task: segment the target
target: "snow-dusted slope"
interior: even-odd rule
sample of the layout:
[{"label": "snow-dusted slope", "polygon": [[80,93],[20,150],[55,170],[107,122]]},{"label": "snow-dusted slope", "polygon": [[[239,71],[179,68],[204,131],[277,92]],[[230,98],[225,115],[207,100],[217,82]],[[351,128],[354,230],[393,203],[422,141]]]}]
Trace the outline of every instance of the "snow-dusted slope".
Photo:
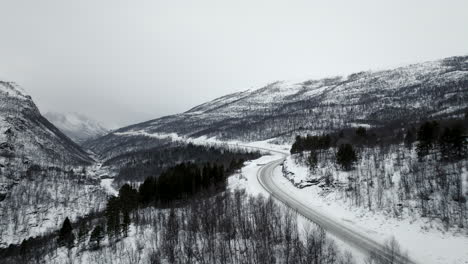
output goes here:
[{"label": "snow-dusted slope", "polygon": [[[422,63],[385,71],[356,73],[346,77],[338,77],[305,81],[301,83],[277,82],[257,90],[249,90],[225,96],[203,104],[184,113],[164,117],[117,130],[120,134],[135,131],[150,133],[176,133],[182,136],[197,137],[201,136],[216,137],[224,139],[238,139],[247,141],[260,140],[280,136],[290,136],[298,132],[321,132],[354,125],[356,123],[374,125],[395,121],[403,122],[446,115],[461,115],[468,107],[468,56],[464,57],[452,57],[438,61]],[[87,146],[104,156],[109,150],[122,149],[127,144],[136,142],[115,134],[111,134],[91,142]],[[143,146],[152,146],[141,142],[148,139],[142,139],[140,135],[139,144]]]},{"label": "snow-dusted slope", "polygon": [[23,90],[13,83],[5,82],[0,82],[0,156],[4,160],[0,163],[5,164],[5,159],[20,159],[34,163],[48,163],[56,165],[65,163],[74,164],[84,164],[92,162],[87,153],[82,150],[77,144],[72,141],[46,119],[42,116],[30,96],[26,94]]},{"label": "snow-dusted slope", "polygon": [[81,144],[86,141],[106,134],[110,131],[98,122],[88,117],[81,114],[75,113],[65,113],[47,112],[44,116],[65,134],[77,143]]},{"label": "snow-dusted slope", "polygon": [[78,165],[90,164],[93,160],[80,147],[61,132],[41,115],[38,109],[30,97],[20,88],[16,84],[7,82],[0,82],[0,194],[0,198],[4,195],[11,186],[27,171],[34,165],[45,167],[49,166]]},{"label": "snow-dusted slope", "polygon": [[0,82],[0,247],[6,247],[11,243],[17,244],[29,237],[48,232],[57,229],[67,216],[73,219],[95,210],[100,210],[105,202],[107,196],[100,187],[95,175],[87,170],[84,166],[91,165],[93,161],[88,154],[41,115],[38,109],[30,97],[23,90],[13,83],[5,82]]}]

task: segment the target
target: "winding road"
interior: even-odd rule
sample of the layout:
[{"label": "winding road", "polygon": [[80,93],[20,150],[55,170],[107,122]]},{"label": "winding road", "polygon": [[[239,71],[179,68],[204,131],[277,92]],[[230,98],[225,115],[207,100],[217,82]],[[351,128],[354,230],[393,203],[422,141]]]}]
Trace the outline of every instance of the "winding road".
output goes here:
[{"label": "winding road", "polygon": [[[290,193],[285,192],[277,183],[275,183],[272,176],[276,167],[280,166],[284,161],[287,153],[273,150],[268,151],[283,155],[283,157],[279,159],[266,164],[261,167],[257,174],[257,178],[262,187],[276,199],[307,219],[315,223],[328,232],[334,235],[346,243],[367,254],[376,254],[383,260],[383,263],[394,264],[415,264],[415,262],[404,256],[394,253],[387,249],[379,243],[369,238],[333,219],[314,209],[297,199]],[[258,148],[265,151],[267,149]]]}]

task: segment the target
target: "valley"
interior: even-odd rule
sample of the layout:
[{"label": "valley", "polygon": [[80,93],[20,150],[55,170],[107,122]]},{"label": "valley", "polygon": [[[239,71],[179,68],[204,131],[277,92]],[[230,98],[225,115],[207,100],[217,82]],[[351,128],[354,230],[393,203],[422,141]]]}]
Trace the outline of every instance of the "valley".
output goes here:
[{"label": "valley", "polygon": [[316,263],[435,263],[462,263],[467,259],[468,211],[466,200],[468,196],[467,130],[468,126],[468,57],[452,57],[446,59],[375,72],[361,72],[347,76],[294,83],[276,82],[261,88],[227,95],[195,107],[184,113],[164,117],[110,131],[85,118],[79,121],[55,115],[53,124],[62,125],[63,132],[42,116],[31,97],[14,83],[0,82],[0,158],[1,169],[0,182],[0,257],[11,263],[110,263],[214,263],[221,259],[228,263],[300,263],[315,259]]}]

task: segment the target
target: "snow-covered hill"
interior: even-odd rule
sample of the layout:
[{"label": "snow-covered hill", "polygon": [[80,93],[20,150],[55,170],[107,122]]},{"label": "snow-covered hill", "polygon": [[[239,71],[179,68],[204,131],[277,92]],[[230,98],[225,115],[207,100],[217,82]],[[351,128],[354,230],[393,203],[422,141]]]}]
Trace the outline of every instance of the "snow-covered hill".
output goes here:
[{"label": "snow-covered hill", "polygon": [[49,112],[45,114],[45,117],[65,134],[77,143],[81,144],[88,140],[93,139],[106,134],[110,131],[103,126],[103,125],[96,121],[84,115],[76,113],[63,113]]},{"label": "snow-covered hill", "polygon": [[45,118],[41,114],[31,98],[25,91],[13,83],[5,82],[0,82],[0,164],[5,165],[15,162],[19,164],[19,161],[24,164],[46,164],[59,165],[63,164],[76,165],[90,164],[92,160],[85,151],[84,151]]},{"label": "snow-covered hill", "polygon": [[30,96],[14,83],[0,82],[0,247],[6,247],[10,243],[19,243],[26,238],[56,229],[67,215],[73,219],[83,215],[102,206],[106,199],[106,195],[99,186],[99,182],[93,174],[88,172],[85,166],[90,165],[94,162],[84,150],[65,135],[45,118],[40,113]]},{"label": "snow-covered hill", "polygon": [[[249,90],[224,96],[193,108],[186,112],[149,121],[124,128],[91,142],[86,146],[105,157],[115,155],[136,146],[150,147],[156,144],[155,139],[141,136],[145,133],[175,133],[181,136],[196,137],[205,136],[248,141],[261,140],[281,136],[290,137],[297,133],[319,133],[358,124],[376,126],[391,122],[413,122],[424,118],[461,115],[468,107],[468,56],[463,57],[453,57],[437,61],[421,63],[384,71],[355,73],[345,77],[337,77],[306,81],[298,83],[284,82],[276,82],[256,90]],[[128,133],[138,132],[133,139],[129,139]]]}]

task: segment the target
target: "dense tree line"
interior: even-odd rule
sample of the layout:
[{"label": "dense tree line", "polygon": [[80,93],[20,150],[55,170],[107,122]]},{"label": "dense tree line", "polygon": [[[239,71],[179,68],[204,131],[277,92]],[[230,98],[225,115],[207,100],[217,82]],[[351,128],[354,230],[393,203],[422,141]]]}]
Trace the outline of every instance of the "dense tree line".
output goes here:
[{"label": "dense tree line", "polygon": [[182,163],[167,169],[157,177],[149,177],[137,188],[126,183],[120,188],[118,197],[109,197],[104,215],[106,220],[105,231],[99,224],[94,228],[89,240],[91,248],[98,248],[102,236],[107,235],[110,240],[117,240],[128,235],[129,227],[131,223],[131,214],[135,219],[135,209],[150,206],[156,206],[161,209],[176,204],[185,204],[188,200],[192,199],[202,193],[212,195],[226,190],[226,184],[227,176],[235,170],[243,166],[244,160],[232,159],[227,169],[221,164],[211,163],[207,163],[200,165],[193,163]]},{"label": "dense tree line", "polygon": [[226,170],[223,165],[207,163],[202,165],[198,165],[193,163],[182,163],[168,169],[157,177],[149,177],[139,186],[138,190],[127,183],[120,188],[118,197],[111,197],[108,201],[105,212],[107,223],[107,234],[111,237],[119,237],[123,234],[125,237],[128,233],[128,228],[130,224],[130,212],[138,207],[144,207],[149,205],[153,205],[165,207],[176,202],[184,202],[201,193],[208,193],[212,195],[217,192],[226,190],[226,180],[228,174],[242,166],[244,160],[232,160],[229,167]]},{"label": "dense tree line", "polygon": [[129,153],[114,158],[108,161],[104,164],[119,168],[119,172],[115,180],[117,182],[138,181],[142,181],[149,177],[156,177],[169,168],[184,162],[190,162],[200,164],[209,162],[218,164],[228,168],[231,164],[232,160],[247,160],[254,159],[260,156],[259,152],[230,149],[227,147],[216,147],[202,146],[191,144],[173,144],[142,151]]},{"label": "dense tree line", "polygon": [[330,135],[326,134],[324,135],[316,136],[306,135],[305,137],[299,136],[301,135],[296,136],[295,141],[293,144],[290,152],[293,154],[305,151],[313,151],[327,149],[331,147],[332,145],[332,140]]},{"label": "dense tree line", "polygon": [[[140,200],[145,203],[154,202],[168,202],[176,200],[185,199],[189,198],[203,190],[207,190],[210,188],[217,188],[224,191],[226,187],[226,172],[223,165],[211,164],[204,164],[202,167],[192,163],[182,163],[165,171],[158,177],[149,177],[139,187]],[[231,170],[242,164],[242,160],[232,164]]]},{"label": "dense tree line", "polygon": [[466,131],[466,127],[468,119],[463,120],[457,119],[422,122],[418,129],[413,126],[406,128],[406,134],[402,133],[403,129],[397,125],[393,124],[389,124],[383,127],[373,128],[367,129],[363,127],[342,130],[336,133],[313,136],[309,135],[303,136],[297,135],[290,151],[293,154],[305,152],[309,152],[307,163],[313,172],[323,156],[324,151],[335,146],[337,150],[335,157],[336,164],[340,165],[345,170],[351,170],[353,165],[358,159],[357,151],[366,147],[371,148],[378,146],[383,148],[387,148],[392,145],[404,144],[408,149],[412,149],[414,142],[418,141],[416,147],[418,157],[422,159],[430,154],[438,160],[443,161],[456,161],[466,158],[468,153],[468,136]]},{"label": "dense tree line", "polygon": [[422,158],[429,155],[434,151],[439,151],[439,159],[445,161],[454,161],[462,159],[466,157],[467,153],[466,129],[460,121],[446,126],[442,129],[438,121],[432,121],[430,122],[426,122],[422,124],[417,132],[417,141],[418,139],[417,150],[418,156]]},{"label": "dense tree line", "polygon": [[[300,136],[296,136],[295,141],[293,144],[290,152],[293,154],[301,153],[305,151],[310,151],[307,161],[308,165],[313,172],[318,164],[319,160],[319,156],[316,151],[322,152],[326,150],[335,145],[336,140],[334,140],[332,135],[327,134],[319,136],[314,136],[308,135],[304,137]],[[352,145],[348,143],[339,144],[338,149],[336,155],[336,163],[342,167],[343,169],[348,171],[352,169],[352,165],[357,161],[358,157],[356,152]],[[356,131],[356,135],[363,138],[366,134],[366,128],[360,127]],[[341,132],[338,137],[342,138],[344,137]]]},{"label": "dense tree line", "polygon": [[352,169],[353,165],[358,159],[357,155],[351,144],[343,144],[339,146],[336,156],[336,161],[344,170],[348,171]]}]

